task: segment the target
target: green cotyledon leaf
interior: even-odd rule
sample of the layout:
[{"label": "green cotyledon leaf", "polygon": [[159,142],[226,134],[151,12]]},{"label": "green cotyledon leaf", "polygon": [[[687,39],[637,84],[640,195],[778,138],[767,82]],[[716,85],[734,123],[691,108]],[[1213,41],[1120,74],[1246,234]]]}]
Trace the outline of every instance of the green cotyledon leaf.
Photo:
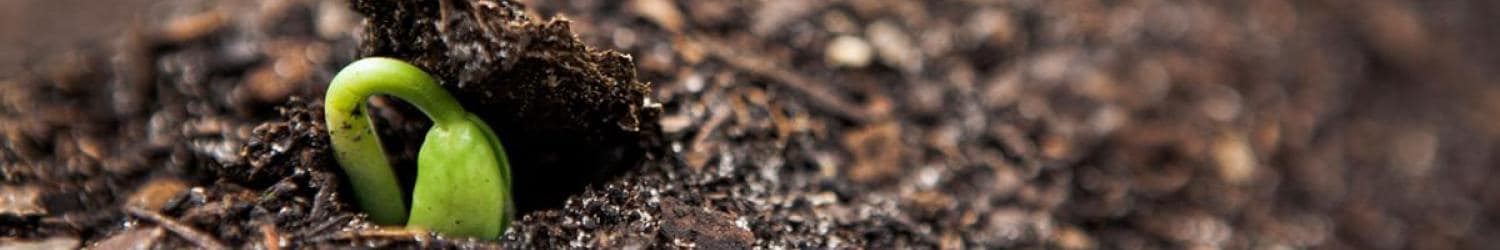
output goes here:
[{"label": "green cotyledon leaf", "polygon": [[425,228],[449,234],[486,238],[496,238],[503,232],[511,214],[509,189],[508,168],[503,150],[492,137],[487,126],[470,114],[469,122],[437,125],[429,131],[418,156],[418,171],[412,201],[412,210],[408,226]]}]

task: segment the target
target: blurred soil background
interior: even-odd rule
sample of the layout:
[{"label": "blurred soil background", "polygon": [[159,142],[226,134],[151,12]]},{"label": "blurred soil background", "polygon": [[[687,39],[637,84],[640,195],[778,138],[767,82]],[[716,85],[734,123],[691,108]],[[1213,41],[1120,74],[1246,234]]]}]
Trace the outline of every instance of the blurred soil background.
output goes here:
[{"label": "blurred soil background", "polygon": [[[582,188],[562,201],[520,200],[528,208],[499,242],[482,241],[371,226],[349,204],[328,154],[317,101],[333,72],[360,55],[362,24],[347,2],[332,0],[222,1],[0,1],[0,234],[0,245],[117,248],[136,246],[176,247],[502,247],[529,248],[599,247],[967,249],[975,248],[1134,249],[1180,248],[1485,249],[1500,243],[1500,174],[1500,70],[1499,2],[1454,0],[1424,1],[1276,0],[1225,1],[1091,0],[900,1],[896,0],[794,1],[526,1],[520,10],[504,1],[450,0],[523,13],[531,25],[557,17],[590,48],[619,50],[634,59],[637,80],[653,84],[649,102],[661,105],[660,119],[641,126],[658,131],[636,166]],[[426,125],[407,107],[377,98],[388,146],[413,141]],[[395,161],[411,161],[413,149],[395,150]]]},{"label": "blurred soil background", "polygon": [[105,43],[130,27],[132,23],[138,21],[141,15],[157,1],[137,0],[112,1],[109,7],[101,7],[97,1],[81,0],[37,1],[36,0],[0,2],[0,65],[3,73],[14,74],[16,70],[20,70],[23,62],[45,59],[49,55],[93,44]]}]

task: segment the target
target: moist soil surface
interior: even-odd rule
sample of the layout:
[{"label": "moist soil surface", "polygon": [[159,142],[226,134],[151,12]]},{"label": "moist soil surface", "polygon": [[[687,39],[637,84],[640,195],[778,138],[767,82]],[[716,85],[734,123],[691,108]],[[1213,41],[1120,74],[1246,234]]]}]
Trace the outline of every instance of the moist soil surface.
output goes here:
[{"label": "moist soil surface", "polygon": [[[332,0],[224,1],[185,0],[155,3],[140,22],[112,37],[11,65],[0,79],[0,245],[66,248],[523,248],[942,248],[1156,249],[1181,248],[1483,249],[1500,243],[1500,185],[1489,181],[1500,158],[1500,88],[1492,83],[1500,61],[1492,17],[1500,15],[1500,4],[1483,1],[1091,1],[682,1]],[[328,145],[320,98],[327,82],[342,65],[369,55],[402,58],[430,72],[470,110],[495,127],[512,159],[518,216],[499,240],[465,239],[371,223],[358,211]],[[383,142],[408,189],[421,136],[430,124],[418,110],[398,100],[376,97],[370,103]]]}]

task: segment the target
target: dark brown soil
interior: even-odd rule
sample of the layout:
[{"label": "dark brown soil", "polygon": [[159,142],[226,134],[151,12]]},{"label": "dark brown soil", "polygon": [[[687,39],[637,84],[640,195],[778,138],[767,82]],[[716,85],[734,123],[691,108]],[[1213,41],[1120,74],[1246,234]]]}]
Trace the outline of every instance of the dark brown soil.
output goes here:
[{"label": "dark brown soil", "polygon": [[[185,1],[159,5],[144,23],[105,43],[31,61],[0,84],[0,244],[114,249],[135,246],[180,247],[623,248],[994,248],[1137,249],[1182,248],[1483,249],[1500,243],[1500,187],[1488,181],[1500,156],[1500,89],[1492,83],[1500,63],[1493,26],[1500,4],[1478,1],[1257,0],[1236,2],[1102,1],[667,1],[536,1],[526,4],[485,0],[381,1],[294,0],[247,3]],[[449,90],[499,131],[515,166],[517,200],[524,211],[501,240],[492,242],[372,226],[351,205],[326,143],[319,99],[332,73],[355,58],[374,55],[404,58],[438,75]],[[379,128],[399,167],[409,168],[427,121],[399,101],[375,98]]]}]

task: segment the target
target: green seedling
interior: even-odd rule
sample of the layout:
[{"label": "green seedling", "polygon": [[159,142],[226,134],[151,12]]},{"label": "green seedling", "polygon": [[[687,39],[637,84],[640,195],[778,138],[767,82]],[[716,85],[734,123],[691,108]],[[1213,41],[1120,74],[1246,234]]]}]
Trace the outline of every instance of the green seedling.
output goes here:
[{"label": "green seedling", "polygon": [[[325,115],[336,159],[346,173],[358,203],[376,224],[399,225],[404,222],[408,227],[421,228],[451,235],[494,239],[503,233],[514,211],[510,193],[510,171],[507,157],[497,136],[483,120],[468,112],[430,76],[419,68],[398,60],[386,58],[365,58],[348,65],[333,78],[325,98]],[[374,129],[366,106],[367,98],[377,94],[392,96],[413,104],[434,122],[419,150],[416,180],[412,189],[412,209],[408,211],[404,203],[402,191]]]}]

